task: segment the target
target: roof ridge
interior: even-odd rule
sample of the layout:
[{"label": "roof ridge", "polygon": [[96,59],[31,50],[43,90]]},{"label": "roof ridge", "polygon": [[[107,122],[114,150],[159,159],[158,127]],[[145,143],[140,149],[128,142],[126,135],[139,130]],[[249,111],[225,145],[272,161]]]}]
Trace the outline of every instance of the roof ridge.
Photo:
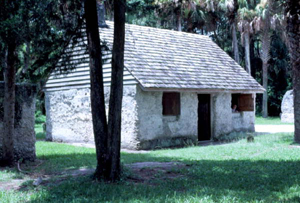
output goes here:
[{"label": "roof ridge", "polygon": [[[185,32],[181,31],[173,30],[165,28],[160,28],[148,26],[140,25],[135,24],[125,23],[125,28],[126,30],[126,25],[130,27],[135,27],[144,29],[148,29],[159,30],[165,32],[171,32],[177,35],[187,35],[200,37],[212,39],[207,35],[205,35],[194,33]],[[109,23],[107,24],[112,24],[114,27],[114,22],[112,21],[107,20],[105,21]],[[100,30],[103,29],[108,29],[106,28],[99,28]]]}]

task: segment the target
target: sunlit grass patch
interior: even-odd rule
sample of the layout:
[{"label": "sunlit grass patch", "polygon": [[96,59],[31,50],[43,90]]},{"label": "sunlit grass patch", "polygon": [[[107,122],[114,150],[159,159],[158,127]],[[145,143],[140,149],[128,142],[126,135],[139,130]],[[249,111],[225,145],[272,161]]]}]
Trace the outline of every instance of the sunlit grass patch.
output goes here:
[{"label": "sunlit grass patch", "polygon": [[278,117],[272,117],[264,118],[259,116],[255,118],[255,124],[258,125],[294,125],[294,123],[287,123],[281,122],[280,118]]},{"label": "sunlit grass patch", "polygon": [[43,124],[35,124],[35,128],[36,138],[38,140],[45,140],[45,133],[43,129]]}]

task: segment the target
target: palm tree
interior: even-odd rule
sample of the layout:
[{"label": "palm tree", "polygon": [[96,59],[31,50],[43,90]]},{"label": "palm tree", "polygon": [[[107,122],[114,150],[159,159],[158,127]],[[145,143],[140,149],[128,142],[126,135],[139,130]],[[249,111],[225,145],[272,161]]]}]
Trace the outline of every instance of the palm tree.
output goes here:
[{"label": "palm tree", "polygon": [[[177,31],[182,31],[182,4],[183,4],[190,1],[180,0],[156,0],[155,2],[159,7],[157,11],[157,15],[160,16],[158,17],[167,21],[167,27],[171,27],[171,28],[175,27]],[[172,22],[170,26],[169,24],[170,20]]]},{"label": "palm tree", "polygon": [[[155,4],[159,6],[156,13],[160,18],[166,21],[167,25],[162,27],[173,28],[179,31],[185,30],[189,32],[193,32],[195,28],[199,28],[204,29],[209,32],[216,30],[216,24],[217,18],[216,11],[218,8],[219,0],[197,0],[199,1],[193,0],[156,0]],[[171,26],[167,23],[171,22]]]},{"label": "palm tree", "polygon": [[300,143],[300,42],[300,6],[299,1],[291,0],[286,0],[285,9],[286,16],[287,20],[287,29],[289,45],[290,57],[292,65],[293,73],[293,84],[294,104],[295,127],[295,130],[294,139],[296,143]]},{"label": "palm tree", "polygon": [[240,61],[239,56],[238,43],[236,29],[236,17],[238,13],[239,3],[238,5],[238,0],[221,0],[219,6],[222,10],[225,10],[228,20],[230,24],[232,37],[232,49],[234,54],[234,58],[237,63],[241,62]]},{"label": "palm tree", "polygon": [[255,11],[251,9],[250,10],[245,7],[244,7],[240,9],[239,8],[238,15],[239,13],[238,21],[239,19],[238,25],[238,29],[241,34],[241,40],[243,47],[244,45],[245,53],[245,62],[246,70],[251,76],[251,72],[250,53],[250,36],[253,32],[252,21],[253,20],[255,15]]},{"label": "palm tree", "polygon": [[[260,33],[261,44],[260,57],[262,61],[263,68],[262,69],[262,75],[263,87],[267,90],[263,94],[263,101],[262,112],[264,118],[268,117],[268,62],[270,58],[270,53],[269,55],[270,47],[272,30],[282,30],[282,24],[284,19],[279,15],[282,10],[278,4],[279,3],[272,0],[262,0],[256,7],[256,11],[257,15],[253,21],[254,28],[255,32]],[[281,31],[282,38],[284,38],[284,32]]]},{"label": "palm tree", "polygon": [[271,13],[272,1],[270,0],[261,0],[260,4],[256,5],[256,10],[257,16],[254,18],[253,23],[255,31],[260,33],[261,42],[260,59],[261,57],[263,67],[262,68],[262,72],[263,78],[262,76],[263,86],[266,90],[263,94],[262,111],[262,115],[264,118],[268,117],[268,62],[270,58],[270,54],[269,53],[270,49],[271,37]]}]

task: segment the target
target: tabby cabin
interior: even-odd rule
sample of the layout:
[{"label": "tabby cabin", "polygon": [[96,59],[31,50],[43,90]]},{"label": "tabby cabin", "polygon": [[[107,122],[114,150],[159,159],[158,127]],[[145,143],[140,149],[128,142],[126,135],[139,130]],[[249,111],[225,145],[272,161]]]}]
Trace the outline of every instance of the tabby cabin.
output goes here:
[{"label": "tabby cabin", "polygon": [[[255,99],[256,93],[261,93],[265,90],[241,67],[208,37],[201,35],[126,24],[125,62],[123,104],[122,115],[122,148],[135,149],[149,149],[184,145],[186,143],[207,140],[212,140],[235,132],[248,131],[254,131],[255,105]],[[88,58],[85,38],[76,47],[70,50],[73,54],[72,63],[76,64],[76,69],[67,75],[52,75],[45,86],[47,119],[47,140],[70,142],[94,142],[93,134],[90,99],[90,82]],[[108,104],[111,72],[110,66],[111,52],[103,51],[105,61],[103,74],[105,85],[105,92],[106,104]],[[113,23],[108,22],[109,28],[100,28],[100,37],[111,51],[113,37]]]}]

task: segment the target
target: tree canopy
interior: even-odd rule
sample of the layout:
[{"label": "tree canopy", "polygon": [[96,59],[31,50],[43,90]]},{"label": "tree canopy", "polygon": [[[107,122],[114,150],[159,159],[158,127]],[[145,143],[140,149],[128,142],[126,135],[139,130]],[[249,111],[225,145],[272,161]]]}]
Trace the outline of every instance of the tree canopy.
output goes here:
[{"label": "tree canopy", "polygon": [[[76,41],[76,37],[81,35],[80,29],[82,24],[81,9],[81,1],[75,1],[63,0],[57,1],[45,0],[37,1],[33,0],[23,1],[9,1],[5,0],[1,2],[0,15],[0,45],[1,53],[4,53],[10,43],[16,43],[17,59],[16,69],[17,73],[16,78],[18,82],[24,81],[29,82],[36,82],[45,77],[52,71],[59,60],[63,60],[67,61],[67,54],[65,50],[72,40]],[[0,70],[3,71],[4,63],[1,63]],[[68,66],[62,66],[62,68],[68,68]]]}]

